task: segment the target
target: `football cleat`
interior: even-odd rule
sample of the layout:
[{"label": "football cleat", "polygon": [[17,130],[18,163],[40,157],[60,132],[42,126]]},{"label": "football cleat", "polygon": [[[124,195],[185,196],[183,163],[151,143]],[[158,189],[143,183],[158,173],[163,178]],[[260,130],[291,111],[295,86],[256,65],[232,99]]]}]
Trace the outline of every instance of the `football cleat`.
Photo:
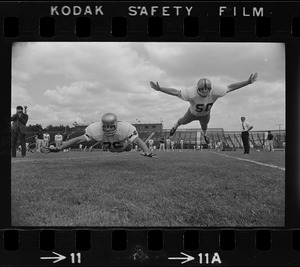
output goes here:
[{"label": "football cleat", "polygon": [[49,152],[54,153],[56,153],[62,151],[58,148],[53,146],[54,147],[50,147],[49,150]]},{"label": "football cleat", "polygon": [[173,127],[170,132],[170,136],[173,136],[175,134],[176,130],[176,129],[177,128]]},{"label": "football cleat", "polygon": [[107,113],[102,116],[102,129],[104,134],[108,136],[112,136],[116,133],[117,129],[117,116],[115,114],[111,113]]},{"label": "football cleat", "polygon": [[147,157],[156,158],[156,154],[143,152],[139,154],[142,154],[140,155]]},{"label": "football cleat", "polygon": [[45,153],[46,154],[50,153],[50,152],[49,148],[45,147],[41,147],[40,150],[41,153]]},{"label": "football cleat", "polygon": [[208,145],[210,142],[210,140],[208,136],[204,136],[205,141]]}]

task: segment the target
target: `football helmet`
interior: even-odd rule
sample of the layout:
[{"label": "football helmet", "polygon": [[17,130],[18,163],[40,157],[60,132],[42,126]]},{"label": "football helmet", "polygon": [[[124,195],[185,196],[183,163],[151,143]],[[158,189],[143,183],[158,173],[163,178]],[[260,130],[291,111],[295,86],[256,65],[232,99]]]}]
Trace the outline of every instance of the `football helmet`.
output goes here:
[{"label": "football helmet", "polygon": [[104,134],[108,136],[112,136],[116,133],[117,129],[118,122],[117,121],[117,116],[115,114],[111,113],[107,113],[102,116],[102,129]]},{"label": "football helmet", "polygon": [[197,92],[200,96],[205,97],[210,93],[211,89],[212,89],[210,80],[206,78],[203,78],[199,80],[197,84]]}]

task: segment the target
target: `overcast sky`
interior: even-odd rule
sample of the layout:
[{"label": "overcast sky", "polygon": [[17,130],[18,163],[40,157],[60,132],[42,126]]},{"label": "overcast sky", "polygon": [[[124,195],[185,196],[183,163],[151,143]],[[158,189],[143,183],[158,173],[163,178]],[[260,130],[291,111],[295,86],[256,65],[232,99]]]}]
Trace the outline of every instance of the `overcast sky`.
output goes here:
[{"label": "overcast sky", "polygon": [[[57,125],[62,124],[71,126],[74,121],[90,123],[100,120],[103,113],[112,112],[117,114],[119,120],[135,123],[137,119],[142,123],[163,121],[164,128],[170,128],[188,109],[189,103],[178,98],[155,91],[148,85],[150,81],[158,81],[161,86],[181,89],[195,87],[198,80],[203,77],[210,79],[213,85],[226,86],[232,83],[243,81],[248,79],[251,73],[257,72],[259,76],[255,83],[228,94],[216,101],[211,112],[210,128],[220,127],[226,130],[240,130],[240,117],[244,115],[256,130],[278,129],[278,124],[282,124],[281,129],[285,129],[285,61],[284,44],[260,43],[164,43],[76,42],[39,42],[31,43],[23,42],[14,44],[12,58],[12,114],[17,105],[28,106],[29,119],[28,124]],[[199,121],[181,127],[199,127]]]}]

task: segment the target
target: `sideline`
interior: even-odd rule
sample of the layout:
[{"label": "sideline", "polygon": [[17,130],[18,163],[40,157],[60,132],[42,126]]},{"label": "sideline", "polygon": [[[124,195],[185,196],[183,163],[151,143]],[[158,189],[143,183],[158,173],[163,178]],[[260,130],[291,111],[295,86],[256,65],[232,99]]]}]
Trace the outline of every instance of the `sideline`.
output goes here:
[{"label": "sideline", "polygon": [[280,170],[285,171],[285,167],[280,167],[275,165],[262,163],[260,162],[248,159],[235,157],[231,156],[229,156],[225,154],[215,152],[211,152],[210,150],[210,154],[211,153],[222,156],[229,158],[231,158],[243,161],[254,163],[258,165],[260,165],[268,167],[275,168]]}]

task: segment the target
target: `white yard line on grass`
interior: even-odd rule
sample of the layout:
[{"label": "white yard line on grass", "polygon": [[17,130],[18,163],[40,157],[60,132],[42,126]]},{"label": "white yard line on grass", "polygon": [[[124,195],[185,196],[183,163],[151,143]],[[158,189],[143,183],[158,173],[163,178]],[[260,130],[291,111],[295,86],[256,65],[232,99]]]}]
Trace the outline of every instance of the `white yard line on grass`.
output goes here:
[{"label": "white yard line on grass", "polygon": [[275,165],[267,164],[252,160],[248,159],[235,157],[231,156],[229,156],[225,154],[214,152],[209,152],[215,154],[229,158],[231,158],[243,161],[250,162],[255,164],[264,166],[278,169],[284,171],[285,171],[285,167],[280,167]]}]

